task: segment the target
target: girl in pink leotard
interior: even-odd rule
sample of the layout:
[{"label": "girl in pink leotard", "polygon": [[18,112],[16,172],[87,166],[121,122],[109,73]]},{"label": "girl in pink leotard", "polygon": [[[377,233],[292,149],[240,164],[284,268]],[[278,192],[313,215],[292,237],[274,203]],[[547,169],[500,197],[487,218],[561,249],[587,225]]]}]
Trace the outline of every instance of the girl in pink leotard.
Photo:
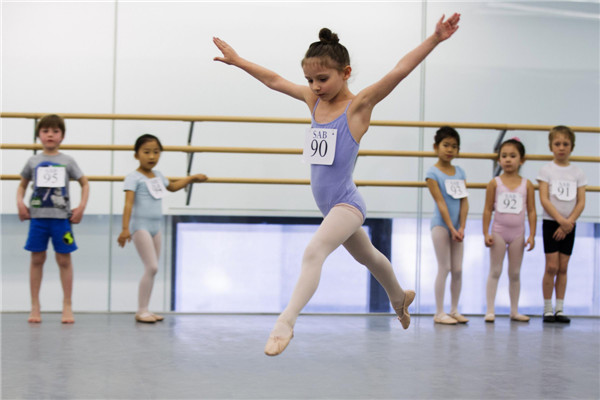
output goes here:
[{"label": "girl in pink leotard", "polygon": [[[486,189],[486,197],[483,218],[483,232],[485,239],[485,245],[490,248],[490,270],[486,287],[487,309],[485,317],[485,322],[495,322],[495,309],[494,305],[499,278],[501,274],[505,253],[508,252],[509,293],[511,306],[510,316],[511,320],[525,322],[529,321],[529,317],[518,312],[518,302],[520,291],[520,271],[525,245],[529,245],[528,252],[535,247],[536,215],[533,183],[519,175],[520,166],[525,162],[525,148],[518,138],[512,138],[502,143],[498,152],[498,161],[503,170],[501,175],[491,180]],[[525,209],[527,211],[530,233],[526,243],[524,238],[525,232]],[[491,235],[489,231],[491,217],[495,210]]]}]

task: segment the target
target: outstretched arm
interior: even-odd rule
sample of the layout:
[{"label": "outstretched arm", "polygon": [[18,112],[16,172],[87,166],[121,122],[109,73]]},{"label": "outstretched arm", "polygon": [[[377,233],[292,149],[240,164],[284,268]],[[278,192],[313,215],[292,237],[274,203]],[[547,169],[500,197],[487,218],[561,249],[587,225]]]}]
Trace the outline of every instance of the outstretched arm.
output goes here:
[{"label": "outstretched arm", "polygon": [[358,118],[362,120],[368,124],[373,107],[384,98],[407,76],[417,67],[438,44],[452,36],[458,29],[458,25],[460,18],[460,14],[455,13],[444,22],[444,14],[438,22],[437,21],[435,32],[417,47],[405,55],[389,73],[376,83],[364,89],[357,95],[355,108],[354,112]]},{"label": "outstretched arm", "polygon": [[288,95],[296,99],[306,102],[309,96],[314,96],[308,86],[299,85],[291,82],[285,79],[276,73],[257,64],[251,62],[239,56],[229,44],[218,38],[214,37],[213,40],[214,43],[224,56],[220,57],[214,57],[214,61],[219,61],[229,65],[235,66],[245,71],[271,89],[275,90]]}]

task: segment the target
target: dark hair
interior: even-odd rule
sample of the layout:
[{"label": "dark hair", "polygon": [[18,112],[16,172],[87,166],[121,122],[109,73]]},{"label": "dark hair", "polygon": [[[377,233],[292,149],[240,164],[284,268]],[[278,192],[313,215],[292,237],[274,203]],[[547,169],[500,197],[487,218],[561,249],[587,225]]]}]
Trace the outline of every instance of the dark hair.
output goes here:
[{"label": "dark hair", "polygon": [[49,114],[41,118],[36,127],[36,137],[39,136],[39,132],[41,129],[48,128],[52,129],[57,128],[61,130],[63,138],[64,138],[66,132],[66,128],[65,123],[63,118],[55,114]]},{"label": "dark hair", "polygon": [[162,145],[160,141],[156,136],[149,134],[144,134],[137,138],[137,139],[134,146],[134,150],[136,154],[139,150],[143,144],[148,143],[146,142],[156,141],[158,145],[160,150],[162,151],[163,149]]},{"label": "dark hair", "polygon": [[521,159],[524,159],[525,155],[525,148],[521,141],[517,138],[516,137],[507,140],[503,142],[500,146],[498,150],[498,158],[500,158],[501,151],[504,146],[508,144],[511,144],[515,146],[520,154]]},{"label": "dark hair", "polygon": [[571,152],[574,148],[575,144],[575,135],[573,131],[568,127],[563,125],[559,125],[552,128],[549,133],[549,145],[551,150],[552,142],[554,139],[558,134],[562,134],[568,137],[571,142]]},{"label": "dark hair", "polygon": [[[347,49],[339,43],[339,39],[336,33],[332,33],[330,29],[326,28],[322,28],[319,32],[319,41],[312,43],[309,47],[301,64],[303,67],[307,59],[312,58],[319,58],[324,65],[336,69],[340,71],[350,64],[350,58]],[[328,62],[330,59],[334,65],[332,65]]]},{"label": "dark hair", "polygon": [[453,128],[449,126],[442,126],[442,127],[438,129],[434,137],[434,144],[438,146],[441,142],[441,141],[447,138],[454,138],[457,142],[459,149],[460,147],[460,137],[457,131]]}]

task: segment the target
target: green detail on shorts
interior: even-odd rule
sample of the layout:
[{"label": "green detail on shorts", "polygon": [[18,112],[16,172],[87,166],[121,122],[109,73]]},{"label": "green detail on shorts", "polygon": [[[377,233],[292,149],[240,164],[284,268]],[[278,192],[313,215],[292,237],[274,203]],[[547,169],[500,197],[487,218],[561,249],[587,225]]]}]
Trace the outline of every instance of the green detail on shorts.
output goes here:
[{"label": "green detail on shorts", "polygon": [[32,198],[30,203],[31,207],[38,208],[40,208],[42,204],[42,202],[40,198],[36,197],[37,198]]},{"label": "green detail on shorts", "polygon": [[63,242],[68,245],[72,245],[74,241],[73,237],[71,232],[67,232],[63,237]]}]

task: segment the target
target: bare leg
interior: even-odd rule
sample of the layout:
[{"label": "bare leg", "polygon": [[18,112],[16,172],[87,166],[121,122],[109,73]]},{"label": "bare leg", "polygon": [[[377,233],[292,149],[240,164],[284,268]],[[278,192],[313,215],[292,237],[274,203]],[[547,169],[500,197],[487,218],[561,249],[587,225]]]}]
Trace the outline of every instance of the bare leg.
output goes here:
[{"label": "bare leg", "polygon": [[158,270],[158,259],[160,251],[161,235],[159,231],[153,238],[147,230],[138,230],[133,235],[133,241],[142,261],[144,265],[144,273],[140,281],[138,296],[138,310],[136,318],[142,322],[155,322],[153,315],[149,312],[148,307],[154,282],[154,278]]},{"label": "bare leg", "polygon": [[509,294],[511,306],[510,316],[512,320],[524,322],[529,321],[529,317],[518,312],[518,304],[520,293],[520,271],[522,263],[524,249],[525,245],[524,236],[519,236],[508,245],[508,265],[509,287]]},{"label": "bare leg", "polygon": [[70,253],[56,253],[56,260],[59,267],[61,283],[63,290],[64,296],[63,300],[62,323],[74,323],[74,318],[72,310],[72,299],[73,277],[73,268]]},{"label": "bare leg", "polygon": [[30,287],[32,308],[27,322],[36,323],[41,323],[41,308],[39,295],[40,293],[41,285],[43,274],[43,268],[46,258],[46,251],[41,252],[31,252],[30,269]]},{"label": "bare leg", "polygon": [[562,253],[558,253],[558,272],[556,276],[555,286],[556,292],[556,299],[564,299],[566,293],[567,279],[567,272],[568,264],[570,256]]},{"label": "bare leg", "polygon": [[318,286],[323,264],[327,257],[359,229],[363,221],[357,215],[343,207],[334,207],[325,218],[305,250],[302,261],[301,273],[288,305],[280,315],[271,333],[265,349],[266,355],[277,355],[283,351],[293,336],[293,327],[299,314],[314,294]]},{"label": "bare leg", "polygon": [[553,253],[545,254],[546,261],[545,270],[542,283],[543,295],[544,300],[551,300],[554,289],[555,283],[555,279],[558,273],[559,269],[559,255],[558,251]]},{"label": "bare leg", "polygon": [[501,275],[506,248],[506,244],[503,238],[498,234],[492,233],[493,240],[494,242],[490,248],[490,271],[488,277],[486,289],[487,310],[486,311],[486,321],[492,322],[494,320],[493,316],[495,315],[495,300],[497,289],[499,279]]}]

